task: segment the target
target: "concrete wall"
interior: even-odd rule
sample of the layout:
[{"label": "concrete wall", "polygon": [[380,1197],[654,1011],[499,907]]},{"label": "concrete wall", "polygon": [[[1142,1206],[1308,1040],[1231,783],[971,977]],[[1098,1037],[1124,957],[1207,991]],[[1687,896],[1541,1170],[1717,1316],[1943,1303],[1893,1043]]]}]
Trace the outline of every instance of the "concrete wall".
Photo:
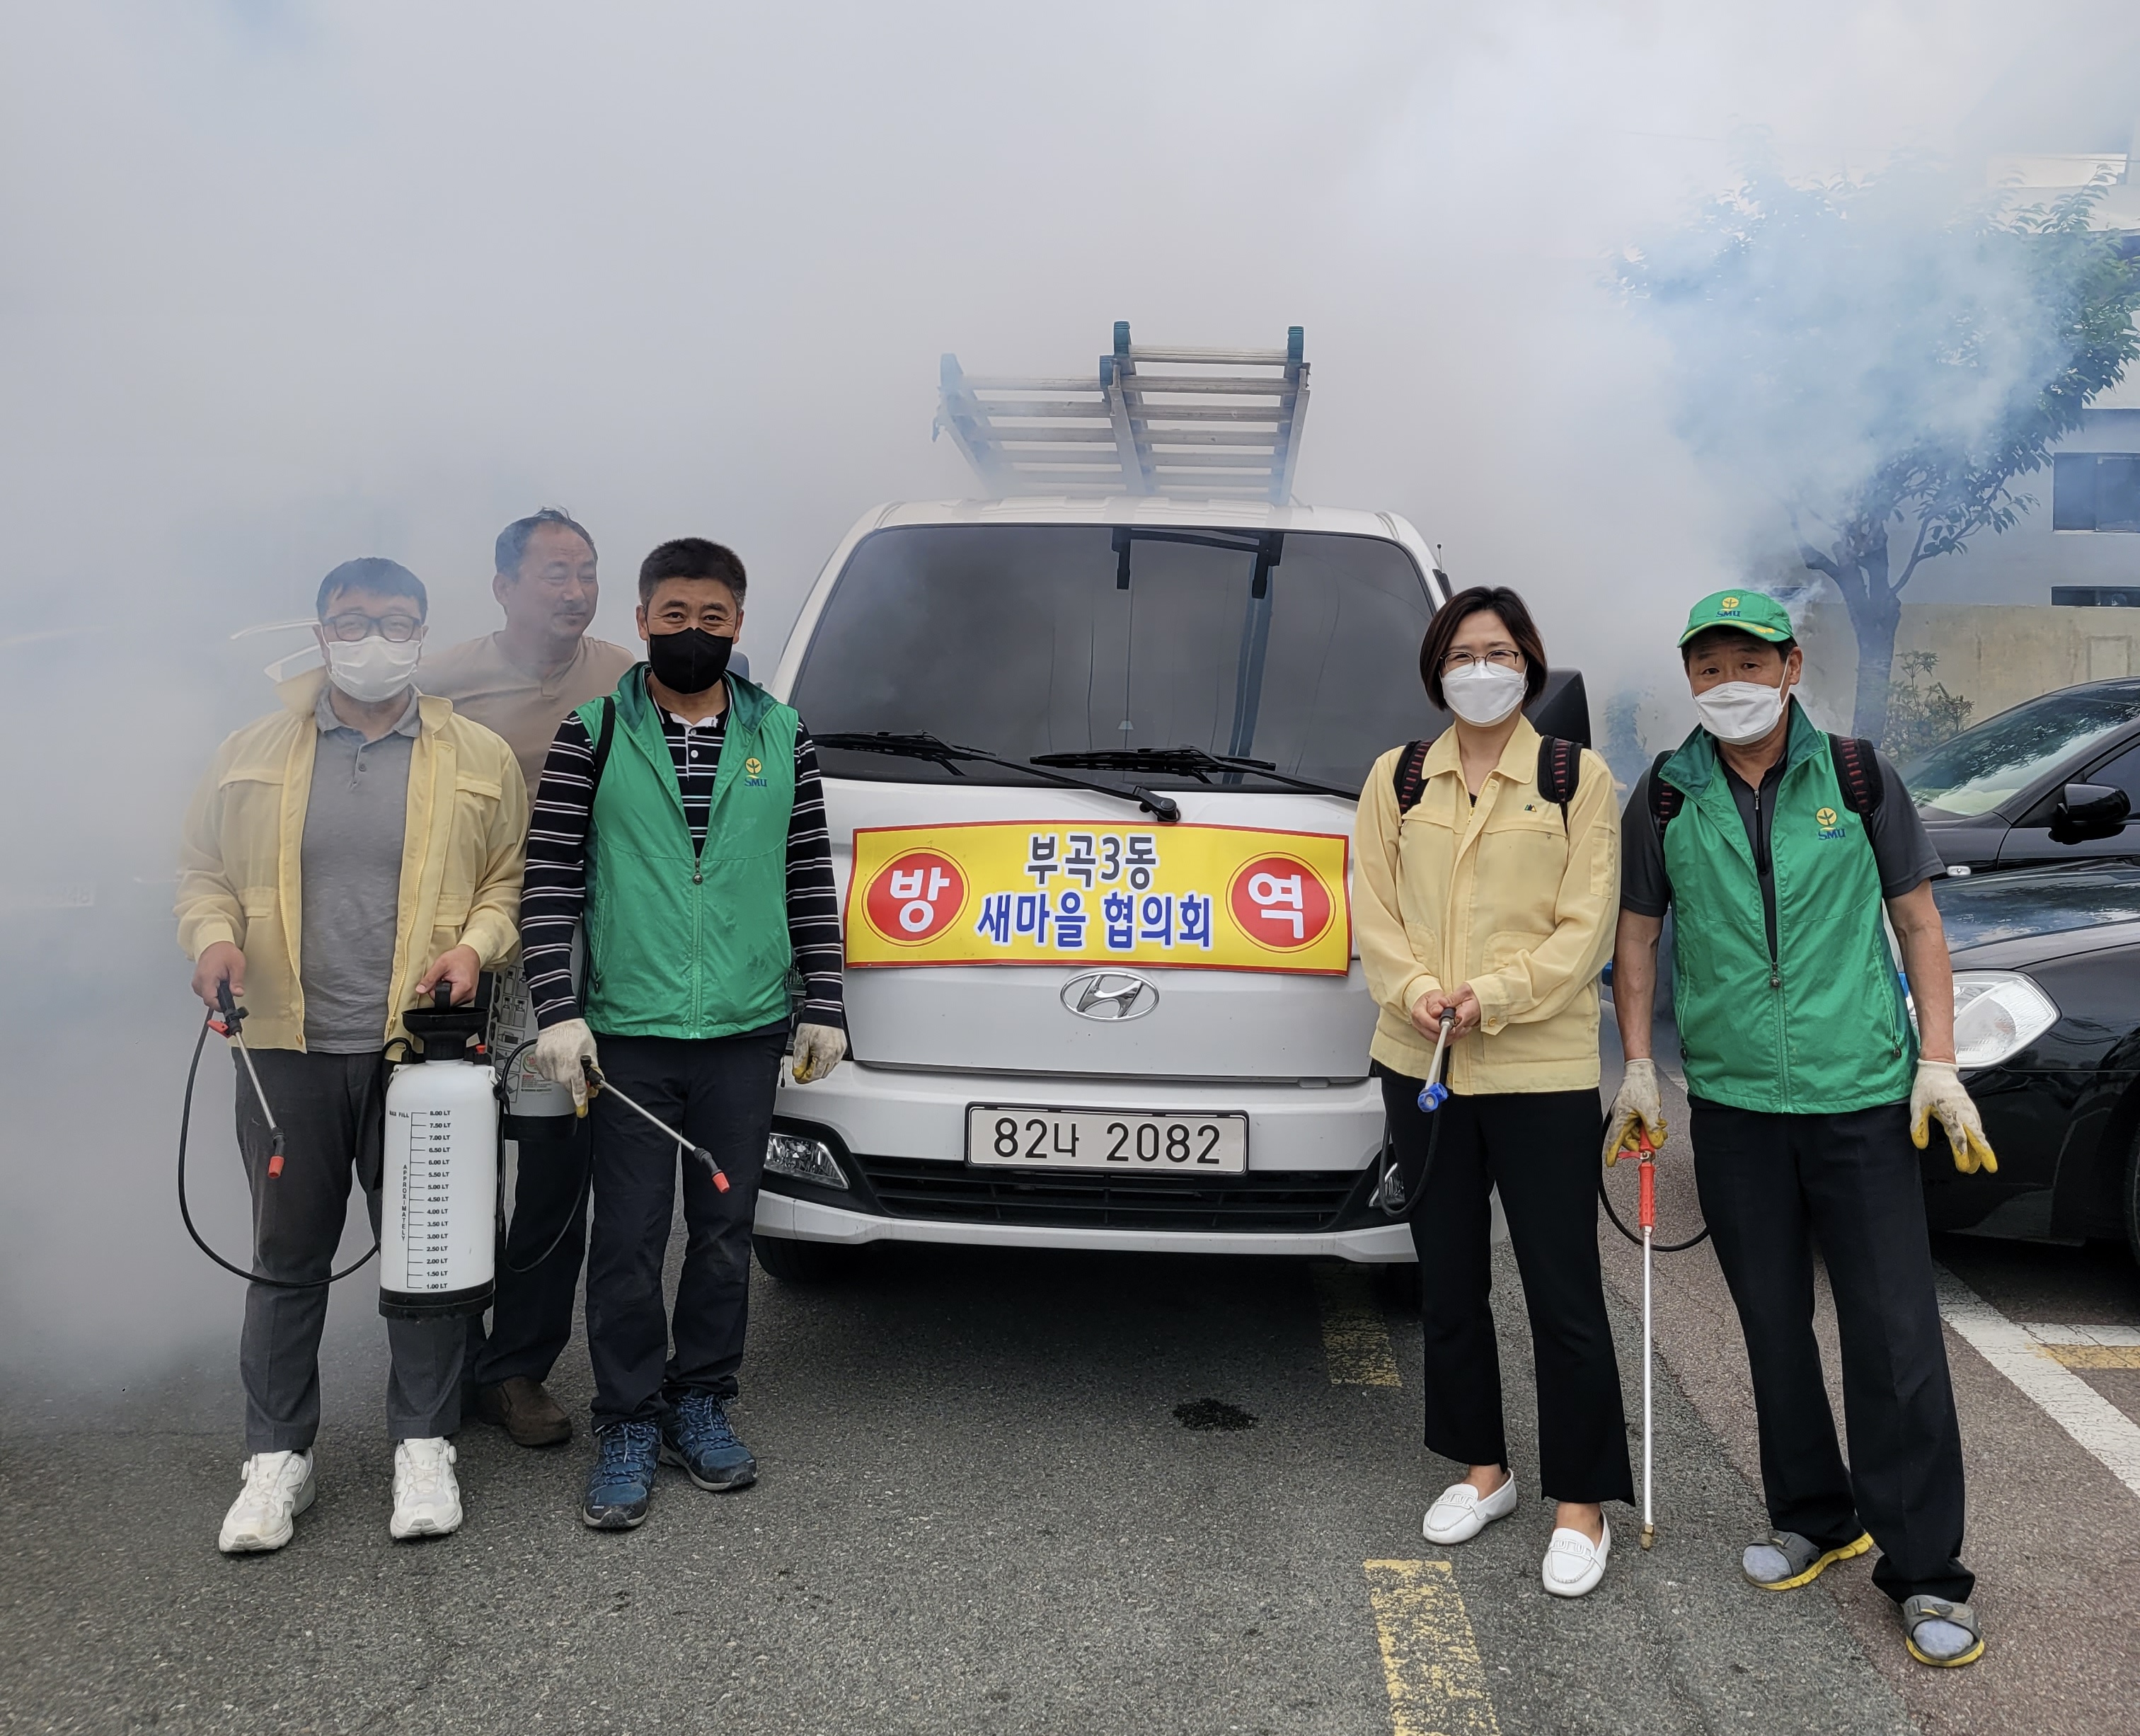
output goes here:
[{"label": "concrete wall", "polygon": [[[2140,674],[2140,609],[1931,604],[1904,604],[1896,652],[1931,651],[1939,660],[1926,679],[1975,702],[1974,723],[2043,693],[2078,683]],[[1815,717],[1832,729],[1847,728],[1853,700],[1858,652],[1846,610],[1831,590],[1816,601],[1801,622],[1801,640],[1807,658],[1806,701]]]}]

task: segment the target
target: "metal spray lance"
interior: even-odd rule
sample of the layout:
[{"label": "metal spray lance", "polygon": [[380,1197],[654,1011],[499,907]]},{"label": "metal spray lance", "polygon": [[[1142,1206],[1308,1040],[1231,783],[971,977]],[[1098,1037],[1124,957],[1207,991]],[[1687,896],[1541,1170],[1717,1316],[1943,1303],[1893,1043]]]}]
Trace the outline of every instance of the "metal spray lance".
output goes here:
[{"label": "metal spray lance", "polygon": [[582,1062],[590,1096],[604,1090],[621,1105],[676,1142],[680,1152],[686,1152],[708,1168],[717,1191],[725,1193],[730,1189],[730,1182],[709,1150],[691,1142],[608,1081],[591,1060]]}]

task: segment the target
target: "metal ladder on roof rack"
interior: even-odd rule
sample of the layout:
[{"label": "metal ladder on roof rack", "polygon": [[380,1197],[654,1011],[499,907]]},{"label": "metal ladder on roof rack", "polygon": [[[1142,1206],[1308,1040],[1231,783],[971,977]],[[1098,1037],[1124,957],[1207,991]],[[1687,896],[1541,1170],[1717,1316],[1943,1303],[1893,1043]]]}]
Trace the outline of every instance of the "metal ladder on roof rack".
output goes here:
[{"label": "metal ladder on roof rack", "polygon": [[[966,375],[953,354],[942,356],[940,408],[932,434],[949,433],[981,480],[995,495],[1180,496],[1288,503],[1309,392],[1302,327],[1290,327],[1284,349],[1220,349],[1132,345],[1127,321],[1115,323],[1113,352],[1100,358],[1097,380]],[[1151,371],[1148,364],[1195,371]]]}]

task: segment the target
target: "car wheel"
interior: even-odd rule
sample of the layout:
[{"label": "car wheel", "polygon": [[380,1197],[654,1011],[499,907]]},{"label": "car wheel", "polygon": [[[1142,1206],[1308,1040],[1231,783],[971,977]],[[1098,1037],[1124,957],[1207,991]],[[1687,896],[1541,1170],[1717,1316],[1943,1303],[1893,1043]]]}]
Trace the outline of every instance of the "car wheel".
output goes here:
[{"label": "car wheel", "polygon": [[1416,1262],[1399,1262],[1376,1266],[1374,1282],[1385,1307],[1401,1313],[1418,1314],[1421,1308],[1421,1269]]},{"label": "car wheel", "polygon": [[758,1265],[769,1276],[780,1282],[801,1285],[822,1284],[835,1281],[852,1269],[854,1251],[844,1244],[753,1235],[753,1248]]},{"label": "car wheel", "polygon": [[2140,1262],[2140,1132],[2136,1134],[2128,1156],[2122,1202],[2124,1223],[2129,1248],[2137,1262]]}]

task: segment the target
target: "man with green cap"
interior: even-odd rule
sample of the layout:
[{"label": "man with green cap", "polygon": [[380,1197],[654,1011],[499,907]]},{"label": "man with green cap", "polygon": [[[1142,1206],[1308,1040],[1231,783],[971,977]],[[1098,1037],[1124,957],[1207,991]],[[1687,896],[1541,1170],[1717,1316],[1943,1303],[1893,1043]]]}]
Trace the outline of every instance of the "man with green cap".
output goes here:
[{"label": "man with green cap", "polygon": [[[1666,1133],[1650,1041],[1658,941],[1667,906],[1675,910],[1675,993],[1700,1200],[1747,1341],[1771,1532],[1745,1552],[1745,1577],[1765,1589],[1792,1590],[1878,1542],[1874,1581],[1898,1605],[1908,1650],[1921,1663],[1948,1667],[1974,1662],[1984,1645],[1960,1554],[1964,1526],[1963,1459],[1936,1295],[1917,1158],[1937,1118],[1963,1173],[1996,1165],[1955,1063],[1951,967],[1929,881],[1943,869],[1895,769],[1866,743],[1825,736],[1790,695],[1804,666],[1788,614],[1772,597],[1736,589],[1696,603],[1679,642],[1701,725],[1639,780],[1627,805],[1613,989],[1627,1068],[1607,1125],[1607,1162]],[[1827,1269],[1838,1317],[1851,1465],[1842,1459],[1813,1329],[1814,1245]],[[1883,910],[1900,948],[1920,1027],[1913,1030],[1882,919]]]}]

